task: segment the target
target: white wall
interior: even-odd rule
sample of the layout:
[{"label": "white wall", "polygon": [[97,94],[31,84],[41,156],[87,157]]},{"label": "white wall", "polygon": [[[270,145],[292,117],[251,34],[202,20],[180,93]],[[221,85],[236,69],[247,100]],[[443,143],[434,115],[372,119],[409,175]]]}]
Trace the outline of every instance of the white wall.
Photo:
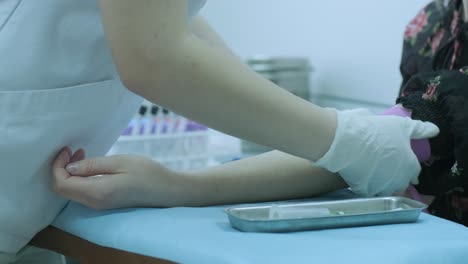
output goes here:
[{"label": "white wall", "polygon": [[338,107],[353,107],[365,102],[358,101],[334,100],[340,98],[357,99],[377,103],[369,107],[381,108],[393,104],[401,81],[399,72],[402,44],[402,38],[405,26],[429,0],[366,0],[344,1],[290,0],[209,0],[202,13],[235,52],[244,58],[254,55],[280,55],[307,56],[316,70],[312,73],[312,91],[315,96],[322,99],[322,103]]}]

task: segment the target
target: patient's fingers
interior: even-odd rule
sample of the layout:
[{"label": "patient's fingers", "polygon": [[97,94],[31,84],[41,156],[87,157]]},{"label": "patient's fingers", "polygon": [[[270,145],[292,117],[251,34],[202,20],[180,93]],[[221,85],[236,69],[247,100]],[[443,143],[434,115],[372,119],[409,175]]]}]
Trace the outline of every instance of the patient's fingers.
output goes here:
[{"label": "patient's fingers", "polygon": [[121,165],[120,158],[117,156],[111,156],[109,157],[102,157],[90,159],[87,159],[71,163],[66,166],[66,170],[70,175],[87,177],[85,176],[93,176],[103,174],[115,174],[120,173]]}]

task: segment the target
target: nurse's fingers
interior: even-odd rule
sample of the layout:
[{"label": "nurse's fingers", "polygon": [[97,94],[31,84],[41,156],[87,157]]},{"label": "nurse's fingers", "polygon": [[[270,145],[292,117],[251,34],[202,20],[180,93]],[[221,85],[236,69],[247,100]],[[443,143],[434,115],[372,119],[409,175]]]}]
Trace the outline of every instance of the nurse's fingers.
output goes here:
[{"label": "nurse's fingers", "polygon": [[82,149],[80,149],[75,152],[70,160],[70,163],[76,162],[84,159],[85,157],[85,151]]},{"label": "nurse's fingers", "polygon": [[413,120],[408,119],[404,120],[407,122],[407,127],[408,127],[412,128],[411,135],[411,139],[421,139],[430,138],[434,137],[438,135],[440,131],[438,127],[434,124],[429,122],[425,122],[418,120]]},{"label": "nurse's fingers", "polygon": [[66,169],[69,174],[75,176],[80,176],[84,177],[105,174],[113,174],[122,173],[121,169],[122,163],[118,156],[111,156],[109,157],[100,157],[91,159],[87,159],[71,163],[66,166]]},{"label": "nurse's fingers", "polygon": [[67,155],[68,153],[68,156],[72,156],[72,152],[70,148],[69,147],[65,147],[65,148],[61,150],[66,152]]}]

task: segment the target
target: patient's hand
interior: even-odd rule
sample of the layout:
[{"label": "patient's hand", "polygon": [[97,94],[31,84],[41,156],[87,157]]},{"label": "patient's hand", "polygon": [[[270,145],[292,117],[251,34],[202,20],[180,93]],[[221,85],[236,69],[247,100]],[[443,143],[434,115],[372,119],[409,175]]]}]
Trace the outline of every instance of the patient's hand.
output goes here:
[{"label": "patient's hand", "polygon": [[126,207],[170,207],[183,205],[187,188],[191,186],[190,179],[183,178],[181,174],[170,170],[150,159],[141,156],[131,155],[122,155],[89,159],[84,159],[84,154],[81,150],[72,156],[69,149],[65,148],[57,157],[53,164],[53,189],[58,193],[66,198],[73,200],[95,209],[110,209]]}]

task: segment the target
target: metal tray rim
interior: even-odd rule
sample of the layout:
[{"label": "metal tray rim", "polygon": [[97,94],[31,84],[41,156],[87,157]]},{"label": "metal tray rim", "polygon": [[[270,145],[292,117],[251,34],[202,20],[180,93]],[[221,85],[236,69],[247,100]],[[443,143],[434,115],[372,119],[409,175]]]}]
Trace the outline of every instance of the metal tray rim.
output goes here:
[{"label": "metal tray rim", "polygon": [[377,200],[388,200],[393,199],[408,200],[412,203],[418,204],[421,207],[408,209],[403,209],[396,211],[387,211],[368,213],[361,213],[342,215],[325,216],[309,217],[301,218],[279,219],[261,219],[263,220],[245,218],[235,215],[230,212],[234,210],[245,209],[265,209],[270,207],[273,205],[245,206],[232,206],[224,209],[224,211],[229,217],[233,217],[240,220],[248,222],[278,222],[287,220],[289,221],[300,220],[315,219],[340,218],[353,217],[367,215],[371,215],[392,214],[400,212],[417,211],[421,211],[429,207],[423,203],[406,197],[392,196],[386,196],[388,197],[366,198],[356,198],[340,200],[316,201],[281,204],[284,205],[295,205],[317,203],[325,204],[330,203],[336,203],[342,201],[350,202],[354,201]]}]

